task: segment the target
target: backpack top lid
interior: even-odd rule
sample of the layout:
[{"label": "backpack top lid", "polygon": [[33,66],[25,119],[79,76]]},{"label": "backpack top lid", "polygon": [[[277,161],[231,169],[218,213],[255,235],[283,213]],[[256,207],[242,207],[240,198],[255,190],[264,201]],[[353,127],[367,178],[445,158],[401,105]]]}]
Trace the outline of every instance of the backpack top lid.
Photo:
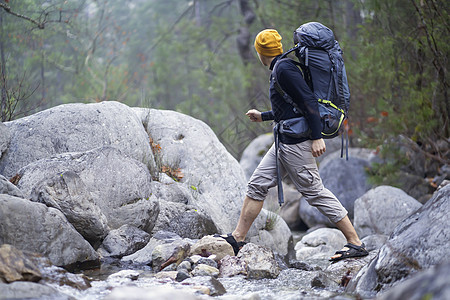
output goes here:
[{"label": "backpack top lid", "polygon": [[326,50],[332,49],[335,44],[335,39],[332,30],[320,23],[316,22],[310,22],[302,25],[296,30],[294,32],[294,43],[299,45],[317,48],[322,48]]}]

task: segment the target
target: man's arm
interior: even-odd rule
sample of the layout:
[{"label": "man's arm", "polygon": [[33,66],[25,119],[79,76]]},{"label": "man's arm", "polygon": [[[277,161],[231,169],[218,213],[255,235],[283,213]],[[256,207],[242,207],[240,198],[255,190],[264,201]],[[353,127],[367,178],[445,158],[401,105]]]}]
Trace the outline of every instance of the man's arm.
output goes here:
[{"label": "man's arm", "polygon": [[308,122],[308,124],[311,130],[311,139],[315,140],[323,138],[321,134],[322,126],[318,107],[318,103],[317,99],[307,84],[303,77],[301,72],[296,65],[287,61],[284,61],[278,66],[277,71],[278,82],[283,90],[287,93],[303,112]]},{"label": "man's arm", "polygon": [[255,109],[250,109],[246,114],[250,119],[251,121],[256,122],[260,122],[274,119],[273,113],[272,111],[262,112],[259,111]]}]

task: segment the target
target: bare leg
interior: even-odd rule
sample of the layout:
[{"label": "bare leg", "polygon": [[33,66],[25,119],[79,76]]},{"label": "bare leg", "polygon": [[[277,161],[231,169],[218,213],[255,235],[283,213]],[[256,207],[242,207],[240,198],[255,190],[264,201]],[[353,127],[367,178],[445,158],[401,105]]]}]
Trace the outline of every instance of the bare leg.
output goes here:
[{"label": "bare leg", "polygon": [[[357,246],[361,246],[362,242],[360,240],[355,230],[348,217],[349,216],[345,216],[342,220],[336,223],[336,225],[342,232],[346,238],[347,239],[347,243],[350,243]],[[338,254],[333,256],[331,257],[333,258],[339,257],[342,255]],[[348,250],[348,248],[344,247],[343,250]]]},{"label": "bare leg", "polygon": [[256,218],[260,212],[263,206],[264,201],[255,200],[247,196],[246,195],[243,205],[238,223],[235,229],[232,234],[236,240],[239,242],[244,240],[251,226]]}]

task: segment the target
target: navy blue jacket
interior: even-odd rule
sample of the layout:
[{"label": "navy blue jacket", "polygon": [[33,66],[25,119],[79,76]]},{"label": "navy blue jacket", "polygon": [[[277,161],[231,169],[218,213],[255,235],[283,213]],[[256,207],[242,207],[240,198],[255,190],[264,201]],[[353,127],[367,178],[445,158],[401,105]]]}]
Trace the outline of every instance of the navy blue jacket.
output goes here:
[{"label": "navy blue jacket", "polygon": [[[307,120],[311,133],[310,139],[314,140],[322,138],[321,133],[322,126],[320,116],[318,110],[318,101],[304,79],[300,70],[292,60],[287,59],[280,62],[277,67],[276,71],[279,85],[292,99],[299,107]],[[273,120],[277,122],[299,116],[299,114],[294,112],[293,106],[286,102],[280,93],[276,90],[274,80],[271,75],[269,94],[272,110],[266,112],[262,112],[262,121]],[[302,142],[310,138],[306,138],[298,139],[280,135],[280,142],[287,144],[294,144]],[[272,62],[269,69],[272,70],[279,57],[278,55]]]}]

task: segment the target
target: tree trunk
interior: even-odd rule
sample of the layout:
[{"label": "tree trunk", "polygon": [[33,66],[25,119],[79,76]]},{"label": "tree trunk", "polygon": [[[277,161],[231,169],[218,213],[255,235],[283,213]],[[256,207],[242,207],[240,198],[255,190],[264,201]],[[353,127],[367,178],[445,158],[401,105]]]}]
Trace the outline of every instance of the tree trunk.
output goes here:
[{"label": "tree trunk", "polygon": [[6,107],[7,103],[6,86],[6,62],[4,50],[4,42],[3,18],[3,13],[0,13],[0,57],[1,71],[0,69],[1,75],[1,92],[0,113],[0,121],[5,121],[6,119]]}]

